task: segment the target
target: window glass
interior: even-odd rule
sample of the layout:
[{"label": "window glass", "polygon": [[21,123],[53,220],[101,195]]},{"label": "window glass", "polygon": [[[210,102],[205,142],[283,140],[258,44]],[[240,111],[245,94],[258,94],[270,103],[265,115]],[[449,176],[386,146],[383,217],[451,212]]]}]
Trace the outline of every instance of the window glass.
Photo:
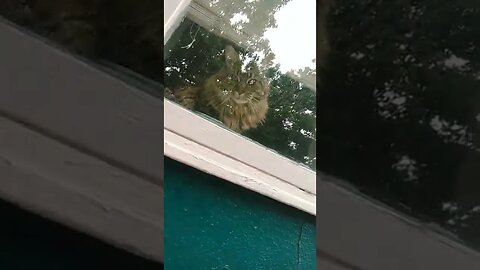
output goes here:
[{"label": "window glass", "polygon": [[325,76],[325,86],[319,95],[318,104],[317,143],[319,152],[317,169],[351,182],[364,192],[426,222],[445,229],[471,246],[480,248],[480,2],[467,0],[447,1],[365,1],[337,0],[330,11],[327,27],[330,38],[331,52]]},{"label": "window glass", "polygon": [[[165,47],[165,84],[167,88],[165,97],[217,123],[221,126],[243,135],[285,156],[302,163],[314,169],[316,158],[315,142],[316,124],[316,68],[317,64],[316,45],[322,50],[323,54],[318,56],[318,62],[326,64],[328,49],[326,30],[316,31],[316,0],[221,1],[198,0],[191,3],[186,16],[171,37]],[[325,4],[319,3],[325,11]]]},{"label": "window glass", "polygon": [[[227,1],[205,0],[192,1],[186,16],[164,47],[163,34],[163,2],[155,0],[136,1],[130,0],[1,0],[0,7],[1,15],[47,38],[74,54],[86,57],[109,69],[104,69],[129,81],[148,78],[165,83],[168,89],[166,97],[219,124],[223,127],[239,133],[279,153],[311,168],[315,168],[315,140],[317,59],[316,47],[322,48],[318,62],[321,66],[326,63],[329,50],[325,28],[316,29],[316,0]],[[323,0],[319,4],[323,11],[321,18],[327,13]],[[137,76],[131,72],[139,73],[146,78]],[[159,88],[159,96],[164,94]]]},{"label": "window glass", "polygon": [[138,1],[134,0],[0,0],[0,15],[33,32],[48,39],[52,44],[73,54],[90,60],[125,78],[138,78],[133,72],[143,75],[142,79],[147,78],[162,82],[163,78],[163,1],[151,0]]}]

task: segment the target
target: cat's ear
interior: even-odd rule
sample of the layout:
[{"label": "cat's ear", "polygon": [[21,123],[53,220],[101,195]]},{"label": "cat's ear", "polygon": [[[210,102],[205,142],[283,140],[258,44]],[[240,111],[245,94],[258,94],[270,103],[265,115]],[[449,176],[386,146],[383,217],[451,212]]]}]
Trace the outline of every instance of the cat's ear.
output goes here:
[{"label": "cat's ear", "polygon": [[225,49],[225,59],[227,66],[233,67],[234,66],[238,63],[240,62],[240,60],[239,55],[231,45],[227,45]]}]

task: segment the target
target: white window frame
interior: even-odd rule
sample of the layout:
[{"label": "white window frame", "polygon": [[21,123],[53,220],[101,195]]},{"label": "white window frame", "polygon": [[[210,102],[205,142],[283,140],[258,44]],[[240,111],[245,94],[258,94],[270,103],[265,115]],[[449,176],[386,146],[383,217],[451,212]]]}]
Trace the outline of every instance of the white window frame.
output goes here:
[{"label": "white window frame", "polygon": [[[318,191],[321,195],[316,198],[316,184],[315,173],[239,135],[229,131],[214,123],[202,118],[170,101],[164,100],[165,121],[164,126],[165,141],[164,150],[165,155],[189,165],[268,196],[313,214],[316,214],[314,197],[318,200],[317,204],[321,214],[316,216],[317,268],[342,269],[370,269],[374,270],[393,269],[434,269],[438,270],[461,269],[480,269],[480,253],[464,245],[461,241],[436,227],[422,222],[398,212],[390,207],[364,195],[343,180],[319,173],[318,178]],[[165,0],[166,12],[168,4],[177,7],[176,13],[164,13],[171,23],[165,26],[165,33],[172,33],[179,24],[184,14],[188,14],[191,0],[183,0],[179,3],[173,0]],[[229,35],[230,40],[236,40]]]},{"label": "white window frame", "polygon": [[[168,157],[266,196],[316,216],[316,172],[248,139],[200,116],[164,98],[164,154]],[[171,35],[177,28],[185,15],[189,15],[192,0],[164,0],[164,44],[166,44]]]},{"label": "white window frame", "polygon": [[19,207],[99,239],[116,247],[158,262],[164,262],[163,230],[163,165],[162,122],[158,118],[163,112],[163,102],[127,82],[104,71],[100,66],[81,57],[70,54],[52,42],[12,23],[0,16],[0,86],[0,198]]}]

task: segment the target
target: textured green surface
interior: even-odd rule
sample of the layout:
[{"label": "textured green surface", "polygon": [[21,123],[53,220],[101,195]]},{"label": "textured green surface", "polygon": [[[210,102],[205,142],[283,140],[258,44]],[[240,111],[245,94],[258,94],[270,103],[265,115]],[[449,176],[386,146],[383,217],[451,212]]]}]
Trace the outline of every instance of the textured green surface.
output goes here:
[{"label": "textured green surface", "polygon": [[169,159],[165,159],[165,269],[280,269],[315,269],[315,218],[302,212],[222,180],[201,172]]}]

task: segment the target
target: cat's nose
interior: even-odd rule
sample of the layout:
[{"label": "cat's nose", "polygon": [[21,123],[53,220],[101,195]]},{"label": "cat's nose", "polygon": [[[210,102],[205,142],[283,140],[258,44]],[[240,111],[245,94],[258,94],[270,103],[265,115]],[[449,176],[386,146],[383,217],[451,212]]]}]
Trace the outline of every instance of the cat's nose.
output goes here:
[{"label": "cat's nose", "polygon": [[239,92],[235,92],[234,94],[236,98],[243,98],[244,97],[244,93],[240,94]]}]

